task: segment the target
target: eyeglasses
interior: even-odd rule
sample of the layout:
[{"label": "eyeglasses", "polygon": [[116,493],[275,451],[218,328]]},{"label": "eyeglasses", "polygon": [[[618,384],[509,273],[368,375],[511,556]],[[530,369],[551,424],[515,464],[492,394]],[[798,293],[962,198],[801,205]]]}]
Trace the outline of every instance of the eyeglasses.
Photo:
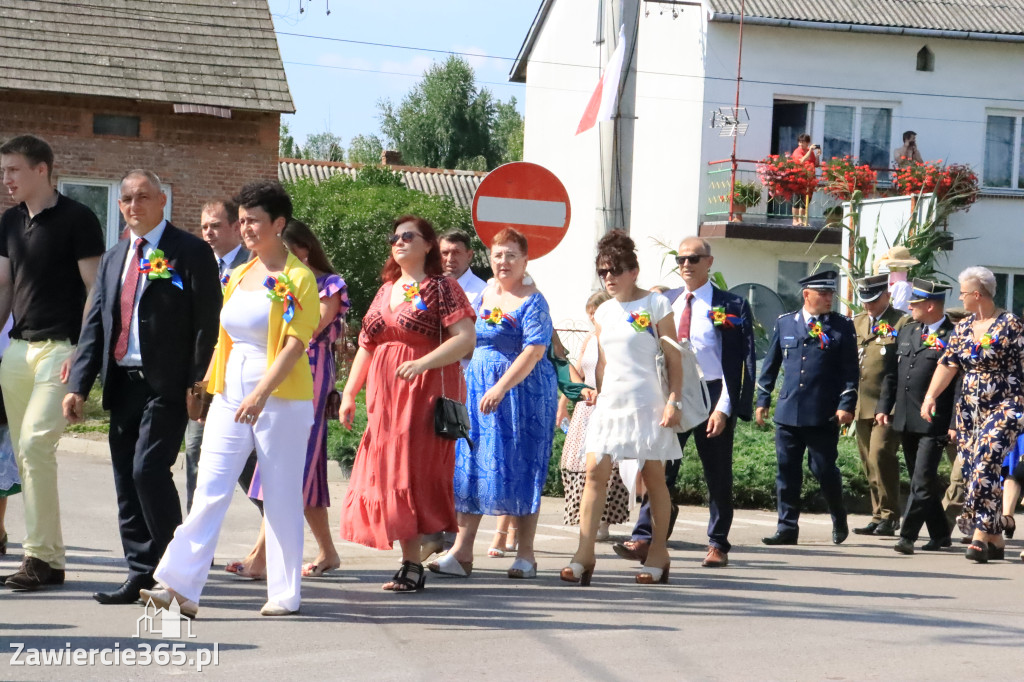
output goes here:
[{"label": "eyeglasses", "polygon": [[699,263],[703,258],[708,257],[703,254],[695,254],[693,255],[677,255],[675,260],[678,265],[683,265],[684,263],[695,264]]},{"label": "eyeglasses", "polygon": [[417,232],[407,231],[400,234],[393,234],[389,236],[388,241],[392,246],[397,244],[399,240],[405,243],[412,243],[416,237],[421,236]]},{"label": "eyeglasses", "polygon": [[603,280],[609,275],[616,277],[623,273],[623,268],[618,266],[611,268],[601,268],[597,269],[597,274],[599,279]]},{"label": "eyeglasses", "polygon": [[963,291],[959,294],[959,298],[963,298],[972,294],[978,294],[980,297],[980,290],[974,290],[972,291]]}]

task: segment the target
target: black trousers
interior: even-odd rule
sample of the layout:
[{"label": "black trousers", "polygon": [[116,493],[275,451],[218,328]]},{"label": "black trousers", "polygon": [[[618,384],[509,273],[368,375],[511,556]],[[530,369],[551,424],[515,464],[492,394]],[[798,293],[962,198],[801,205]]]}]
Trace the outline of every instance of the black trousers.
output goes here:
[{"label": "black trousers", "polygon": [[[728,538],[734,513],[732,489],[733,485],[733,446],[736,418],[730,416],[722,433],[712,439],[706,436],[707,420],[689,432],[678,435],[680,446],[682,450],[692,434],[697,452],[701,461],[709,499],[709,520],[707,533],[710,545],[727,553],[731,548]],[[645,498],[632,536],[633,540],[651,540],[652,529],[649,506]],[[666,477],[670,493],[675,492],[681,460],[666,461]],[[723,384],[722,379],[708,382],[711,405],[716,405],[720,397]]]},{"label": "black trousers", "polygon": [[900,534],[912,542],[917,541],[921,527],[926,525],[930,539],[941,539],[950,537],[951,529],[942,505],[944,490],[938,480],[937,471],[949,439],[947,435],[937,437],[924,434],[902,432],[900,436],[907,469],[911,477],[911,489],[903,519]]},{"label": "black trousers", "polygon": [[778,518],[778,531],[798,530],[803,474],[803,458],[806,450],[811,472],[818,481],[832,517],[833,523],[846,520],[847,515],[842,496],[842,477],[837,465],[839,428],[837,422],[824,425],[799,427],[776,424]]},{"label": "black trousers", "polygon": [[129,577],[152,574],[182,519],[180,499],[174,484],[171,470],[179,451],[188,419],[184,391],[179,399],[173,401],[156,394],[145,379],[129,377],[125,371],[115,367],[111,372],[114,399],[110,407],[110,426],[109,439],[118,504],[118,515],[123,551],[129,567]]}]

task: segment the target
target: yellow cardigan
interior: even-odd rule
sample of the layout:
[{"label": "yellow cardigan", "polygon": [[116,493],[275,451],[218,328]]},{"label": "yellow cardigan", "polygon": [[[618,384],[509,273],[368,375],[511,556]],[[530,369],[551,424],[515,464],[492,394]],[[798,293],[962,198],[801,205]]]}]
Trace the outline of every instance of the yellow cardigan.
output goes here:
[{"label": "yellow cardigan", "polygon": [[[290,323],[285,323],[283,318],[285,303],[272,301],[268,330],[267,355],[267,368],[271,366],[284,346],[288,336],[295,336],[307,347],[318,324],[320,316],[318,288],[314,274],[290,252],[283,272],[293,283],[293,293],[299,304]],[[283,382],[272,392],[273,396],[284,399],[303,400],[313,400],[313,381],[307,354],[303,353]],[[207,392],[214,394],[223,392],[226,367],[232,348],[231,339],[221,325]],[[242,277],[256,263],[254,259],[233,270],[224,292],[225,305]]]}]

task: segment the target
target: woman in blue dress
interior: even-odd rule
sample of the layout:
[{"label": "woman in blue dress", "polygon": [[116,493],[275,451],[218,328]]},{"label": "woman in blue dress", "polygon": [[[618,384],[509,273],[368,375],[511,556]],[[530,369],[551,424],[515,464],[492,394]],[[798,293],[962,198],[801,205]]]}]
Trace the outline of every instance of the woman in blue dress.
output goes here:
[{"label": "woman in blue dress", "polygon": [[427,566],[436,573],[465,577],[472,571],[473,546],[482,514],[517,516],[518,554],[507,574],[511,578],[535,578],[537,566],[533,547],[542,490],[547,476],[552,447],[557,400],[557,380],[554,367],[545,357],[553,331],[547,300],[530,284],[525,284],[528,245],[525,237],[510,227],[496,234],[491,245],[491,264],[496,281],[484,291],[476,325],[477,343],[466,377],[472,446],[462,439],[457,445],[454,487],[459,530],[454,546],[449,552]]}]

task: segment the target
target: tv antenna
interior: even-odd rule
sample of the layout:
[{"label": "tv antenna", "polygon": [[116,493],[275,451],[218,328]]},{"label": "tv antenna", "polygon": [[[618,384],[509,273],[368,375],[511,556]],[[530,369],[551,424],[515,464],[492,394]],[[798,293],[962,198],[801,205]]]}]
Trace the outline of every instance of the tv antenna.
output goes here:
[{"label": "tv antenna", "polygon": [[720,107],[711,113],[710,127],[720,129],[720,137],[733,137],[745,135],[749,126],[749,116],[746,107],[740,107]]}]

